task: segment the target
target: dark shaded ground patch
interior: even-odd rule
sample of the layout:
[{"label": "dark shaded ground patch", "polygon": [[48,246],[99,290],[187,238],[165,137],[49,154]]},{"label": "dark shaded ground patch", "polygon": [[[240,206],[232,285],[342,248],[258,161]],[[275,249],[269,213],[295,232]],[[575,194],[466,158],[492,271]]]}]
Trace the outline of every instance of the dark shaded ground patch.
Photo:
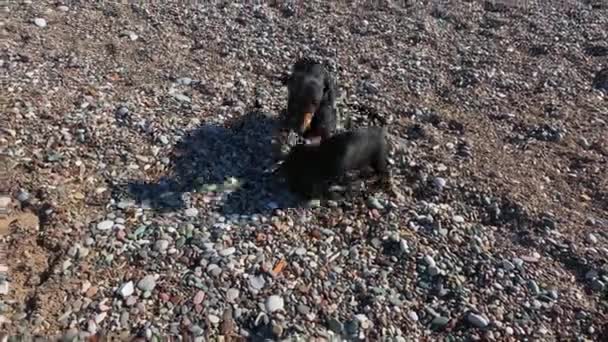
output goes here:
[{"label": "dark shaded ground patch", "polygon": [[114,191],[117,191],[140,202],[145,201],[153,209],[162,212],[172,211],[185,208],[190,206],[190,192],[225,193],[219,209],[223,215],[246,215],[265,212],[294,205],[298,202],[286,189],[280,176],[268,172],[275,163],[272,144],[272,138],[279,121],[264,112],[253,111],[225,125],[207,123],[187,133],[181,141],[176,144],[171,153],[171,173],[155,182],[133,181],[115,187]]}]

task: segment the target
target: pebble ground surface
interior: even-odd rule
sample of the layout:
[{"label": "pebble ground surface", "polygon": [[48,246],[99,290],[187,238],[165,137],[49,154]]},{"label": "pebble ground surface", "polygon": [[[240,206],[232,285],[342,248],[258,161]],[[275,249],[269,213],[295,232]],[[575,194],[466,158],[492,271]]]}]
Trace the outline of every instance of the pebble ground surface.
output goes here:
[{"label": "pebble ground surface", "polygon": [[[358,1],[252,2],[140,1],[35,1],[4,2],[0,45],[2,80],[0,148],[10,179],[11,213],[2,223],[9,291],[0,295],[0,330],[15,336],[63,337],[65,341],[97,335],[115,340],[190,337],[196,341],[281,340],[455,341],[466,340],[513,341],[607,341],[608,333],[608,4],[603,0],[539,1]],[[391,135],[391,165],[395,191],[385,192],[359,181],[330,198],[301,203],[267,169],[273,165],[273,135],[287,96],[281,80],[297,58],[306,55],[322,59],[337,77],[343,99],[339,109],[353,118],[353,126],[386,125]]]}]

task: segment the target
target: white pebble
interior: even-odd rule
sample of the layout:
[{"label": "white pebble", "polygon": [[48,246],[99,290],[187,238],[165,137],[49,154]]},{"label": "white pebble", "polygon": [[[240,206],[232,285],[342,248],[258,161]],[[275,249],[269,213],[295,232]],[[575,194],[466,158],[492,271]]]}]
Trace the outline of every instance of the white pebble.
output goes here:
[{"label": "white pebble", "polygon": [[424,258],[425,263],[430,267],[436,267],[436,263],[433,258],[429,255],[425,255]]},{"label": "white pebble", "polygon": [[464,217],[459,215],[454,215],[456,216],[452,216],[454,217],[452,218],[455,223],[464,223],[465,221]]},{"label": "white pebble", "polygon": [[112,228],[114,224],[114,221],[110,220],[104,220],[106,221],[99,222],[97,225],[97,229],[103,231],[104,231],[108,230]]},{"label": "white pebble", "polygon": [[284,301],[281,297],[276,295],[269,296],[265,303],[265,307],[267,312],[271,313],[279,310],[283,310],[284,306]]},{"label": "white pebble", "polygon": [[194,217],[198,215],[198,209],[194,208],[189,208],[185,210],[185,215],[188,217]]},{"label": "white pebble", "polygon": [[214,324],[218,324],[220,322],[220,318],[218,316],[211,314],[208,317],[208,318],[210,322],[210,323]]},{"label": "white pebble", "polygon": [[240,294],[239,290],[232,288],[226,292],[226,300],[231,303],[235,302],[237,298],[238,298]]},{"label": "white pebble", "polygon": [[219,252],[220,255],[224,257],[230,256],[236,252],[236,248],[234,247],[230,247],[225,249],[224,249]]},{"label": "white pebble", "polygon": [[125,299],[132,295],[134,291],[134,285],[132,281],[130,281],[122,285],[119,291],[121,296]]},{"label": "white pebble", "polygon": [[45,19],[41,18],[35,18],[34,20],[34,24],[39,27],[42,28],[46,27],[47,25],[47,21]]}]

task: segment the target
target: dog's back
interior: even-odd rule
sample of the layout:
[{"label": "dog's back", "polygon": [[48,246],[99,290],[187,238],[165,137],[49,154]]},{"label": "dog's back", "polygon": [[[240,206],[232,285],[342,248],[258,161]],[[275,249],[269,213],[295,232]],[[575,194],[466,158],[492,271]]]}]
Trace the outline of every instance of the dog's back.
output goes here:
[{"label": "dog's back", "polygon": [[319,150],[321,162],[331,168],[331,173],[342,173],[350,170],[359,169],[367,166],[371,166],[375,168],[386,159],[387,150],[386,137],[386,130],[381,127],[366,127],[337,134],[322,142]]}]

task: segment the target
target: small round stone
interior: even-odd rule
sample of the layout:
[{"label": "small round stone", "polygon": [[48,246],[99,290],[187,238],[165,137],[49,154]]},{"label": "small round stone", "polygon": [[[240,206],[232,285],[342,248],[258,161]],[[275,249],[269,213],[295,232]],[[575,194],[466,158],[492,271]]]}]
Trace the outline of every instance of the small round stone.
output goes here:
[{"label": "small round stone", "polygon": [[432,327],[435,329],[441,329],[446,326],[449,322],[449,318],[442,316],[436,316],[431,322]]},{"label": "small round stone", "polygon": [[442,190],[447,184],[447,182],[444,178],[440,177],[436,177],[433,181],[434,186],[439,190]]},{"label": "small round stone", "polygon": [[185,210],[185,215],[188,217],[193,217],[197,216],[199,212],[198,209],[194,208],[189,208]]},{"label": "small round stone", "polygon": [[101,231],[103,231],[110,230],[114,225],[114,221],[110,220],[104,220],[106,221],[99,222],[97,225],[97,229]]},{"label": "small round stone", "polygon": [[220,322],[220,318],[218,316],[211,314],[209,316],[208,314],[208,319],[211,324],[218,324]]},{"label": "small round stone", "polygon": [[260,289],[264,288],[266,282],[264,278],[260,275],[261,276],[254,276],[249,278],[249,285],[253,288],[257,290],[262,290]]},{"label": "small round stone", "polygon": [[154,249],[159,252],[163,252],[167,250],[169,246],[169,241],[165,240],[159,240],[155,242]]},{"label": "small round stone", "polygon": [[132,281],[130,281],[124,284],[123,284],[119,290],[120,295],[125,299],[132,295],[134,292],[134,285]]},{"label": "small round stone", "polygon": [[236,252],[236,248],[234,247],[230,247],[225,249],[224,249],[219,252],[220,255],[224,257],[230,256]]},{"label": "small round stone", "polygon": [[152,275],[147,275],[140,280],[137,285],[137,288],[141,290],[142,291],[151,291],[155,288],[156,284],[156,280],[154,276]]},{"label": "small round stone", "polygon": [[45,19],[41,18],[35,18],[34,20],[34,24],[39,27],[42,28],[46,27],[47,25],[47,21]]},{"label": "small round stone", "polygon": [[284,301],[281,297],[276,295],[271,295],[273,296],[268,297],[265,303],[265,307],[267,312],[271,313],[279,310],[283,310],[284,306]]},{"label": "small round stone", "polygon": [[474,326],[478,328],[485,328],[489,324],[488,320],[484,317],[480,315],[473,313],[471,313],[467,315],[467,321]]},{"label": "small round stone", "polygon": [[436,263],[432,256],[428,255],[425,255],[424,258],[425,263],[430,267],[436,266]]},{"label": "small round stone", "polygon": [[307,306],[303,304],[299,304],[297,307],[297,310],[300,314],[305,315],[309,314],[310,312],[310,308]]},{"label": "small round stone", "polygon": [[465,221],[464,217],[459,215],[454,215],[456,216],[453,216],[452,220],[454,221],[452,222],[459,223],[464,223]]},{"label": "small round stone", "polygon": [[429,275],[434,276],[438,275],[440,273],[440,269],[437,266],[433,265],[428,267],[428,271]]},{"label": "small round stone", "polygon": [[230,288],[226,293],[226,300],[230,303],[234,303],[238,298],[240,293],[238,289]]}]

